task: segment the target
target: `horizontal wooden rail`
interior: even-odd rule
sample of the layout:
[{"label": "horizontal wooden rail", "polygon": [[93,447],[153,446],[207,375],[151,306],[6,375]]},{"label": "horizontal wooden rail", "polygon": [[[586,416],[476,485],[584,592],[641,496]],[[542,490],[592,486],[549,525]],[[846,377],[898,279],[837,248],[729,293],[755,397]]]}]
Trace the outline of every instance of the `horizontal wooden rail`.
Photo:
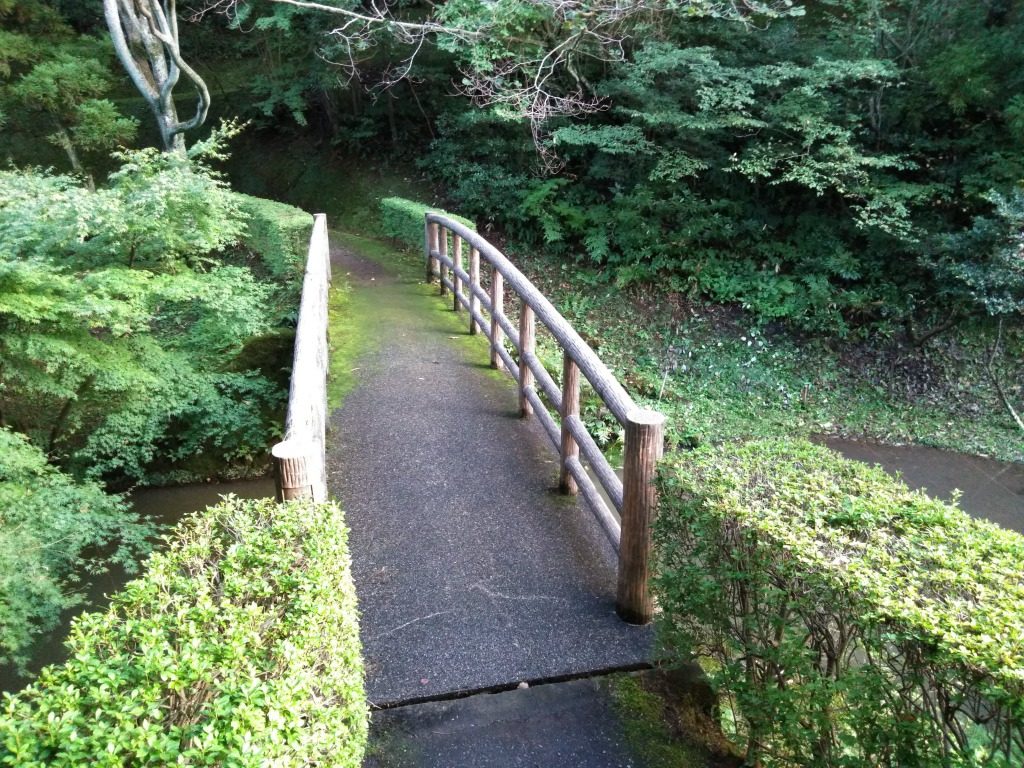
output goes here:
[{"label": "horizontal wooden rail", "polygon": [[286,414],[284,439],[272,448],[278,501],[299,498],[311,498],[316,501],[325,501],[327,497],[325,452],[327,412],[326,384],[329,360],[327,341],[328,311],[328,294],[331,277],[328,238],[325,214],[316,214],[309,246],[295,337],[292,370]]},{"label": "horizontal wooden rail", "polygon": [[[479,234],[453,219],[434,213],[425,214],[425,251],[427,282],[438,279],[444,296],[451,290],[453,310],[467,309],[471,334],[480,329],[487,333],[491,349],[491,365],[505,370],[517,384],[523,416],[535,415],[560,456],[560,485],[564,493],[581,493],[614,544],[619,554],[617,610],[624,619],[638,624],[649,621],[654,610],[648,589],[651,524],[656,505],[652,476],[662,449],[664,415],[639,408],[604,363],[544,295],[503,254]],[[584,377],[625,430],[623,479],[618,479],[579,414],[580,377]],[[563,352],[562,385],[557,382],[535,353],[535,323],[542,322]],[[518,327],[505,314],[505,302],[510,298],[520,305]],[[490,291],[481,286],[481,268],[484,264],[490,269]],[[464,246],[470,246],[470,271],[463,269]],[[589,464],[589,473],[579,456]]]},{"label": "horizontal wooden rail", "polygon": [[[438,214],[427,213],[428,222],[442,226],[468,242],[480,252],[482,258],[503,276],[506,291],[510,289],[533,310],[537,318],[549,329],[563,349],[569,350],[586,378],[620,423],[624,423],[629,412],[637,407],[633,400],[596,354],[549,301],[505,256],[481,236],[461,223]],[[434,254],[443,264],[443,278],[447,278],[447,271],[452,267],[452,260],[447,256],[447,238],[439,241],[446,251],[442,254],[435,250]],[[446,294],[450,281],[445,279]]]},{"label": "horizontal wooden rail", "polygon": [[579,491],[593,511],[609,537],[615,543],[617,550],[620,545],[621,528],[619,518],[612,514],[589,474],[577,457],[570,457],[566,462],[566,467],[574,479]]},{"label": "horizontal wooden rail", "polygon": [[578,415],[570,415],[562,420],[563,425],[567,428],[574,440],[577,447],[589,463],[592,471],[598,478],[617,512],[621,513],[622,507],[623,486],[622,481],[604,458],[603,454],[592,435],[588,431],[585,424]]}]

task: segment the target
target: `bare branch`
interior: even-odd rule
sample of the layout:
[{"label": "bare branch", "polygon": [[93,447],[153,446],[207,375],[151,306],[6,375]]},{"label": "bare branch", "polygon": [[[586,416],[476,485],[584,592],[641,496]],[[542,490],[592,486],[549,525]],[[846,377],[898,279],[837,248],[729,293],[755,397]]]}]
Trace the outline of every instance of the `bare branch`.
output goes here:
[{"label": "bare branch", "polygon": [[994,363],[998,355],[1002,340],[1003,326],[1003,321],[1001,317],[998,322],[996,339],[992,347],[988,358],[985,364],[986,370],[1005,408],[1020,430],[1024,433],[1024,421],[1011,402],[994,367]]},{"label": "bare branch", "polygon": [[[492,12],[467,19],[461,25],[443,17],[444,5],[433,6],[425,21],[407,21],[395,17],[387,0],[366,0],[356,11],[312,0],[266,0],[273,3],[341,17],[338,26],[324,31],[337,41],[343,54],[337,62],[351,79],[362,81],[357,72],[364,53],[379,44],[382,34],[412,49],[397,65],[386,68],[374,87],[385,90],[408,78],[418,56],[428,39],[442,39],[463,62],[474,61],[474,66],[462,66],[462,82],[455,88],[479,105],[499,107],[529,121],[534,140],[546,168],[558,167],[544,127],[554,118],[581,116],[605,109],[607,104],[593,92],[582,72],[584,62],[616,62],[625,59],[627,45],[641,21],[661,15],[669,19],[684,13],[725,17],[750,25],[757,17],[793,12],[791,0],[528,0],[528,7],[535,12],[535,29],[510,31],[502,26],[501,5],[516,10],[522,0],[492,0]],[[235,17],[243,7],[248,8],[248,0],[205,0],[195,18],[211,11]],[[508,55],[495,61],[486,61],[492,52],[482,57],[472,55],[483,41],[503,45]]]},{"label": "bare branch", "polygon": [[[343,8],[305,0],[268,0],[274,4],[288,5],[308,10],[314,10],[341,16],[347,19],[344,26],[331,31],[331,35],[348,29],[349,25],[358,23],[375,26],[385,26],[393,32],[400,32],[411,36],[442,33],[463,37],[467,39],[479,37],[481,32],[447,26],[433,21],[421,22],[409,22],[395,19],[386,5],[382,8],[375,3],[370,4],[375,13],[367,14]],[[208,0],[199,11],[194,12],[194,18],[200,18],[208,12],[222,13],[229,16],[235,15],[242,0]]]}]

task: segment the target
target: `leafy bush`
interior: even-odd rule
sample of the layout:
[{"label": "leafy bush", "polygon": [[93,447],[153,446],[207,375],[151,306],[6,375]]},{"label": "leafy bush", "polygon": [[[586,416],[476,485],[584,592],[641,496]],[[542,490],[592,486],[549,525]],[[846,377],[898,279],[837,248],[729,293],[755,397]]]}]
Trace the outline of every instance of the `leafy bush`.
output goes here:
[{"label": "leafy bush", "polygon": [[283,203],[236,193],[235,198],[243,214],[248,218],[246,230],[242,237],[243,243],[258,254],[273,277],[291,276],[301,272],[304,267],[313,221],[311,216],[303,210]]},{"label": "leafy bush", "polygon": [[[295,208],[233,194],[204,162],[222,157],[221,143],[237,129],[230,125],[193,147],[190,160],[148,151],[123,153],[124,166],[112,176],[110,186],[91,193],[73,178],[34,171],[0,171],[0,353],[4,393],[4,423],[25,434],[68,470],[112,482],[152,480],[155,472],[199,473],[248,471],[275,432],[286,390],[265,374],[246,367],[245,345],[293,324],[311,218]],[[237,250],[221,251],[244,235],[256,258],[240,258]],[[288,365],[283,357],[268,372]]]},{"label": "leafy bush", "polygon": [[655,528],[657,563],[656,589],[663,608],[661,635],[673,653],[707,659],[723,710],[733,715],[738,740],[746,745],[748,764],[770,766],[1020,766],[1024,755],[1024,538],[987,522],[973,520],[957,508],[913,491],[876,468],[841,459],[825,448],[806,443],[775,440],[700,450],[664,466],[660,478],[662,512]]},{"label": "leafy bush", "polygon": [[70,661],[43,670],[38,681],[15,696],[7,696],[0,719],[0,764],[13,766],[76,765],[359,766],[366,743],[367,715],[355,598],[342,514],[335,505],[300,502],[278,505],[269,500],[228,499],[181,523],[166,551],[151,557],[145,577],[129,584],[105,613],[84,614],[74,622],[69,641]]},{"label": "leafy bush", "polygon": [[201,152],[190,158],[148,149],[120,153],[121,167],[110,175],[108,186],[92,192],[70,177],[34,171],[2,171],[0,179],[0,255],[28,259],[59,258],[61,262],[75,268],[96,269],[120,266],[172,273],[205,268],[214,253],[237,242],[245,226],[234,196],[214,171],[206,167]]},{"label": "leafy bush", "polygon": [[414,249],[422,249],[424,245],[424,215],[430,211],[439,213],[454,219],[475,230],[475,224],[471,221],[438,208],[402,198],[390,197],[381,200],[381,211],[382,229],[385,236],[392,238]]},{"label": "leafy bush", "polygon": [[97,483],[77,481],[49,465],[43,452],[28,443],[24,437],[5,428],[0,430],[0,663],[23,665],[37,636],[56,627],[62,611],[81,602],[80,583],[75,577],[83,572],[101,573],[113,562],[130,569],[139,555],[149,549],[145,538],[153,533],[152,527],[141,522],[118,496],[107,495]]},{"label": "leafy bush", "polygon": [[980,309],[990,316],[1024,316],[1024,259],[1021,254],[1024,247],[1024,189],[1015,189],[1009,197],[993,192],[986,197],[993,206],[992,215],[975,217],[971,229],[941,239],[935,255],[923,260],[933,269],[948,295],[948,303],[966,314],[973,309]]}]

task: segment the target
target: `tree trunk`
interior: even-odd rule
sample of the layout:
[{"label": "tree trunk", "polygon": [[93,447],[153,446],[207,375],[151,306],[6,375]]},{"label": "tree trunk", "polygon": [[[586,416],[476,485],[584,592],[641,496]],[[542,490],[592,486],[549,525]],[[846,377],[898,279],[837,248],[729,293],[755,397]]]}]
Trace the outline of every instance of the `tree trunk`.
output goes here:
[{"label": "tree trunk", "polygon": [[[210,95],[205,81],[181,58],[175,0],[103,0],[104,12],[116,55],[155,116],[165,152],[185,152],[184,132],[204,124],[210,105]],[[183,73],[195,88],[198,99],[194,116],[185,122],[179,120],[172,92]]]},{"label": "tree trunk", "polygon": [[90,192],[95,192],[96,188],[94,179],[92,175],[84,166],[81,161],[67,128],[60,121],[56,121],[57,129],[57,142],[67,155],[73,170],[77,174],[83,177]]},{"label": "tree trunk", "polygon": [[92,375],[86,378],[79,387],[74,396],[71,396],[66,399],[51,428],[49,435],[47,449],[47,454],[52,455],[58,439],[65,428],[72,408],[74,403],[82,398],[91,387],[96,377]]},{"label": "tree trunk", "polygon": [[389,91],[386,95],[387,103],[387,110],[388,122],[392,144],[394,148],[398,148],[399,140],[395,111],[394,106],[394,98]]},{"label": "tree trunk", "polygon": [[436,139],[436,137],[430,118],[425,111],[416,91],[413,81],[410,78],[406,80],[412,96],[424,120],[432,141]]}]

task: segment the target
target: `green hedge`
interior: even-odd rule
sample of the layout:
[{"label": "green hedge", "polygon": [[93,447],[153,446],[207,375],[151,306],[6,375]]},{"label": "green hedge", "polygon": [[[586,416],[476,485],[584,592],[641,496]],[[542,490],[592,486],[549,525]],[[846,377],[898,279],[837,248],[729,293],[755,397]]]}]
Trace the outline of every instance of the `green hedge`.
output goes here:
[{"label": "green hedge", "polygon": [[273,277],[292,275],[304,269],[313,222],[312,216],[299,208],[271,200],[234,193],[242,211],[248,218],[243,243],[261,256],[264,264]]},{"label": "green hedge", "polygon": [[84,614],[74,622],[69,641],[70,661],[44,669],[39,680],[15,696],[6,696],[0,716],[0,766],[165,766],[360,766],[366,740],[367,719],[356,605],[342,513],[334,505],[229,499],[181,522],[167,550],[151,557],[145,577],[130,583],[105,613]]},{"label": "green hedge", "polygon": [[402,198],[390,197],[381,200],[381,221],[383,234],[411,248],[420,250],[424,249],[424,233],[425,213],[432,212],[442,214],[456,220],[475,231],[475,224],[471,221],[438,208]]},{"label": "green hedge", "polygon": [[842,459],[827,449],[804,442],[760,441],[701,450],[665,463],[660,474],[661,512],[655,527],[656,563],[655,590],[663,610],[659,630],[668,650],[683,657],[705,658],[725,716],[747,751],[747,764],[769,766],[899,766],[1024,765],[1024,537],[970,517],[955,507],[913,491],[876,468]]}]

